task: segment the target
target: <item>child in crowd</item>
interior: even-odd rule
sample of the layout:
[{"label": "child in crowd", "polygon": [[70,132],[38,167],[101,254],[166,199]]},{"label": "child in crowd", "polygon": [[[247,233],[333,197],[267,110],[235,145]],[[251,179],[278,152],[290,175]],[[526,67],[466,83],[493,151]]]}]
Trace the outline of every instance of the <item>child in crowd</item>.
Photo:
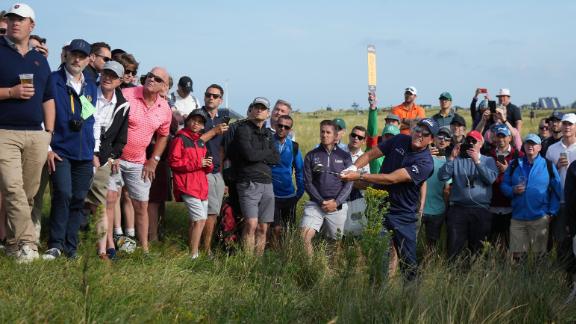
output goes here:
[{"label": "child in crowd", "polygon": [[206,174],[213,170],[212,159],[204,143],[200,138],[203,129],[207,118],[203,110],[199,109],[194,109],[187,117],[184,124],[184,128],[179,131],[172,142],[168,161],[173,173],[173,180],[174,196],[177,201],[183,201],[187,208],[190,220],[189,231],[189,247],[192,259],[198,258],[198,248],[202,232],[207,218],[208,206],[208,184]]}]

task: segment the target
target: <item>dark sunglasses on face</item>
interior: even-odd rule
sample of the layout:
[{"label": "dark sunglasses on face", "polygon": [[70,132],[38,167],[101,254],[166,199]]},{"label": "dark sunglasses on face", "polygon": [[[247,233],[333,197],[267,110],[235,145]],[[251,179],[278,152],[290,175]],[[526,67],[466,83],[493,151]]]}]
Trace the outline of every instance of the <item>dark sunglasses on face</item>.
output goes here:
[{"label": "dark sunglasses on face", "polygon": [[152,79],[156,82],[159,83],[163,83],[164,81],[163,79],[157,76],[150,72],[147,74],[147,78]]},{"label": "dark sunglasses on face", "polygon": [[547,130],[550,128],[547,126],[542,126],[538,128],[541,130]]},{"label": "dark sunglasses on face", "polygon": [[475,138],[469,137],[466,138],[466,143],[473,145],[477,144],[478,141]]},{"label": "dark sunglasses on face", "polygon": [[105,70],[102,72],[102,76],[105,77],[110,78],[115,80],[120,78],[115,74],[115,73],[108,70]]},{"label": "dark sunglasses on face", "polygon": [[98,57],[103,58],[101,59],[105,62],[108,62],[112,59],[110,58],[100,54],[94,54]]},{"label": "dark sunglasses on face", "polygon": [[125,70],[125,74],[129,74],[133,76],[137,74],[137,71],[129,70]]},{"label": "dark sunglasses on face", "polygon": [[220,94],[209,93],[205,93],[205,97],[214,99],[218,99],[222,97],[221,96]]},{"label": "dark sunglasses on face", "polygon": [[426,137],[431,135],[431,132],[427,130],[426,129],[419,126],[417,126],[413,128],[414,132],[419,133]]},{"label": "dark sunglasses on face", "polygon": [[450,141],[451,139],[451,137],[446,135],[438,135],[437,138],[439,141]]},{"label": "dark sunglasses on face", "polygon": [[365,137],[363,136],[361,136],[355,133],[351,133],[349,136],[352,138],[355,138],[361,141],[365,139]]},{"label": "dark sunglasses on face", "polygon": [[291,128],[291,126],[281,124],[277,124],[277,126],[279,129],[290,130]]}]

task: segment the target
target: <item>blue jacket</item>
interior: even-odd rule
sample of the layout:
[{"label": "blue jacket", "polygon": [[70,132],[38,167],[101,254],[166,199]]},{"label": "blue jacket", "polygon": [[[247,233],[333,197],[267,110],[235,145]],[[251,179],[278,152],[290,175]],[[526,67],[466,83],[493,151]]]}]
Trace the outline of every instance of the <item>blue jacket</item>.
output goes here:
[{"label": "blue jacket", "polygon": [[[84,120],[80,132],[70,130],[70,120],[81,120],[82,105],[79,97],[74,90],[67,85],[65,66],[59,70],[54,72],[50,75],[49,86],[55,99],[56,111],[56,116],[54,132],[51,144],[51,149],[61,157],[73,160],[82,161],[93,160],[95,142],[93,129],[95,120],[93,115]],[[85,78],[85,82],[82,87],[81,93],[95,106],[97,97],[97,87],[93,80]],[[73,102],[74,108],[74,112],[72,112],[71,102]]]},{"label": "blue jacket", "polygon": [[338,175],[326,172],[313,172],[314,165],[321,164],[324,166],[324,171],[339,173],[348,167],[352,165],[351,154],[335,145],[331,152],[327,151],[324,146],[320,145],[308,153],[305,158],[304,165],[304,175],[306,192],[310,195],[310,200],[320,204],[325,200],[335,199],[338,206],[342,205],[347,199],[353,187],[353,182],[345,182],[340,179]]},{"label": "blue jacket", "polygon": [[[295,156],[293,149],[293,142],[290,138],[286,138],[285,144],[281,146],[279,141],[276,135],[274,135],[274,144],[280,155],[280,160],[279,164],[272,166],[272,173],[274,193],[277,198],[290,198],[296,196],[299,200],[304,193],[303,157],[300,150],[297,151]],[[293,170],[295,171],[296,185],[296,189],[295,191],[293,180],[292,178]]]},{"label": "blue jacket", "polygon": [[438,173],[438,179],[445,182],[452,177],[452,187],[450,193],[450,204],[455,205],[476,208],[488,208],[490,204],[492,195],[492,185],[496,180],[498,173],[494,159],[491,157],[480,155],[480,164],[476,165],[470,158],[464,158],[458,157],[453,160],[448,160],[440,169]]},{"label": "blue jacket", "polygon": [[[553,216],[557,214],[560,206],[561,188],[560,177],[556,167],[552,162],[552,168],[555,178],[550,180],[545,159],[538,155],[531,167],[528,166],[526,158],[522,158],[518,159],[518,165],[514,170],[513,174],[510,174],[510,167],[506,170],[501,186],[502,193],[507,197],[512,199],[512,218],[518,220],[535,220],[547,215]],[[520,175],[526,177],[526,189],[524,193],[519,195],[513,193],[513,189],[519,182]]]}]

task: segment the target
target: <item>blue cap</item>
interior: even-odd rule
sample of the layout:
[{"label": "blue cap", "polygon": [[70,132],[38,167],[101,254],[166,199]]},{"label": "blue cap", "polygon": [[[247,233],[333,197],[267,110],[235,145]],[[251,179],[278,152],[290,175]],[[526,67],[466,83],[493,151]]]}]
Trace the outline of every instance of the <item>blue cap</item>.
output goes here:
[{"label": "blue cap", "polygon": [[88,56],[89,54],[90,56],[91,48],[91,44],[86,41],[82,39],[75,39],[70,42],[70,43],[68,47],[68,51],[73,52],[71,51],[75,51],[83,53]]},{"label": "blue cap", "polygon": [[487,109],[489,105],[488,104],[488,100],[485,99],[481,101],[480,102],[478,105],[478,109],[482,110]]},{"label": "blue cap", "polygon": [[494,134],[499,135],[510,136],[511,134],[511,132],[506,125],[502,124],[495,124],[492,128],[493,135]]},{"label": "blue cap", "polygon": [[437,122],[434,119],[430,118],[424,118],[417,123],[418,126],[423,126],[427,127],[430,132],[431,132],[433,136],[436,136],[438,132],[439,128],[439,126]]},{"label": "blue cap", "polygon": [[538,135],[531,133],[525,137],[523,144],[529,141],[534,143],[537,144],[541,144],[541,139]]},{"label": "blue cap", "polygon": [[562,120],[563,116],[563,114],[559,111],[555,110],[547,119],[547,121],[554,120]]}]

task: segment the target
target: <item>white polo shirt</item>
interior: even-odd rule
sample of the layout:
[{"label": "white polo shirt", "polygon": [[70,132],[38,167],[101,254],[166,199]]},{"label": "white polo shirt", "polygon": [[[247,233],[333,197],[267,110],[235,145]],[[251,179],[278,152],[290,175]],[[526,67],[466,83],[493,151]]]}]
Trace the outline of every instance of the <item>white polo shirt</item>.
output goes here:
[{"label": "white polo shirt", "polygon": [[[557,165],[561,153],[566,152],[569,164],[576,160],[576,143],[575,143],[567,147],[562,140],[561,140],[556,143],[550,146],[547,151],[546,155],[546,159]],[[561,179],[562,193],[561,203],[564,203],[564,185],[567,173],[567,166],[562,168],[558,169]]]}]

